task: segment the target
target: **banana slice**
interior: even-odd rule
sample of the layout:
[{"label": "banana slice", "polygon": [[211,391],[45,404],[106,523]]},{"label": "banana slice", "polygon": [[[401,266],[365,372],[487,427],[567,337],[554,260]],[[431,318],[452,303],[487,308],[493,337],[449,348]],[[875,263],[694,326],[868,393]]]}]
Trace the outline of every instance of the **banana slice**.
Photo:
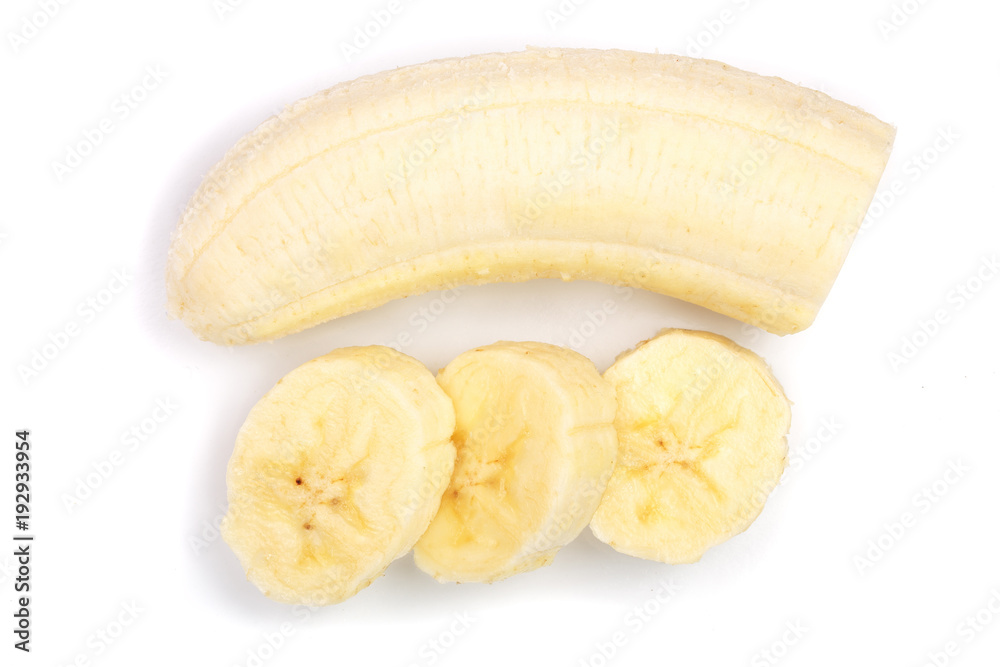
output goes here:
[{"label": "banana slice", "polygon": [[618,439],[613,427],[616,400],[609,384],[603,380],[589,360],[573,351],[547,344],[502,342],[463,353],[438,375],[438,381],[455,403],[457,463],[439,510],[414,550],[416,564],[440,581],[489,582],[550,564],[559,548],[572,541],[587,524],[599,502],[614,463]]},{"label": "banana slice", "polygon": [[298,367],[283,378],[253,407],[238,436],[227,474],[229,509],[222,526],[223,535],[241,562],[249,580],[270,597],[285,603],[332,604],[345,600],[380,576],[392,560],[408,552],[434,516],[454,466],[455,450],[451,440],[455,422],[452,404],[423,364],[388,347],[374,346],[340,349]]},{"label": "banana slice", "polygon": [[534,49],[450,59],[396,69],[342,84],[295,103],[239,141],[209,173],[187,208],[172,240],[167,269],[168,310],[204,339],[231,345],[267,340],[401,297],[457,285],[550,278],[594,280],[652,290],[689,301],[783,335],[809,327],[834,282],[872,198],[888,158],[896,130],[862,110],[776,78],[756,75],[716,62],[662,54],[576,49]]},{"label": "banana slice", "polygon": [[724,337],[708,333],[674,329],[668,330],[618,359],[604,375],[616,389],[618,408],[615,424],[620,440],[618,463],[591,524],[594,535],[622,553],[669,563],[696,562],[707,549],[745,530],[756,518],[785,468],[787,452],[786,436],[790,423],[790,403],[762,358]]}]

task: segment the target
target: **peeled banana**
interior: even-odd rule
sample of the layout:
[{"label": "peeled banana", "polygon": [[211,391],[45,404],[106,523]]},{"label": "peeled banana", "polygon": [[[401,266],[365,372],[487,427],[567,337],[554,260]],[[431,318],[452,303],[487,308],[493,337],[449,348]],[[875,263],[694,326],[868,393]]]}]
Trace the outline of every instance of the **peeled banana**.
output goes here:
[{"label": "peeled banana", "polygon": [[412,358],[383,346],[344,348],[314,360],[289,373],[255,405],[240,430],[227,475],[229,508],[222,525],[223,536],[240,560],[250,580],[267,595],[281,602],[321,605],[344,601],[382,574],[391,561],[408,552],[433,518],[453,469],[456,454],[451,439],[455,424],[453,405],[424,366]]},{"label": "peeled banana", "polygon": [[745,530],[759,514],[771,490],[776,486],[786,465],[790,404],[763,359],[724,337],[708,333],[673,329],[665,332],[618,359],[603,376],[615,387],[618,408],[615,423],[620,443],[616,467],[590,526],[594,535],[617,550],[633,556],[670,563],[696,562],[709,548]]},{"label": "peeled banana", "polygon": [[613,469],[618,441],[614,429],[615,400],[613,391],[589,360],[573,351],[547,344],[502,342],[465,352],[450,363],[438,376],[438,382],[455,404],[457,463],[438,512],[414,548],[415,563],[440,581],[490,582],[550,564],[558,550],[577,536],[591,519]]},{"label": "peeled banana", "polygon": [[436,61],[360,78],[298,101],[241,139],[207,175],[182,217],[172,241],[167,268],[168,310],[202,338],[229,345],[267,340],[401,297],[448,286],[541,278],[585,279],[643,288],[681,298],[783,335],[809,327],[838,273],[885,167],[895,129],[861,110],[777,78],[758,76],[715,62],[670,55],[579,49],[535,49]]}]

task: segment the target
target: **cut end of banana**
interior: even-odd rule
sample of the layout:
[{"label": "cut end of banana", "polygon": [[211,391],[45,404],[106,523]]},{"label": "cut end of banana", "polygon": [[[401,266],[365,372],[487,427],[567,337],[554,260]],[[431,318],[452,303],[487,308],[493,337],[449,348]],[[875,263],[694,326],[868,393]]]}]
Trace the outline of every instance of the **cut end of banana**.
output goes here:
[{"label": "cut end of banana", "polygon": [[622,553],[668,563],[697,562],[707,549],[745,530],[759,514],[785,468],[791,405],[762,358],[721,335],[675,329],[666,331],[619,358],[603,376],[615,387],[618,405],[615,422],[620,444],[616,467],[590,526],[595,536]]},{"label": "cut end of banana", "polygon": [[417,361],[385,346],[343,348],[307,363],[288,374],[254,406],[239,433],[227,474],[229,509],[222,526],[223,536],[241,561],[249,579],[268,596],[281,602],[326,605],[346,600],[380,576],[392,560],[408,552],[432,519],[452,472],[456,454],[451,438],[455,423],[453,405],[427,369]]},{"label": "cut end of banana", "polygon": [[490,582],[550,564],[559,548],[571,541],[588,523],[599,502],[615,461],[617,438],[613,425],[615,410],[614,392],[588,359],[572,351],[547,344],[502,342],[463,353],[439,373],[438,382],[455,404],[457,463],[439,510],[413,551],[417,565],[440,581]]}]

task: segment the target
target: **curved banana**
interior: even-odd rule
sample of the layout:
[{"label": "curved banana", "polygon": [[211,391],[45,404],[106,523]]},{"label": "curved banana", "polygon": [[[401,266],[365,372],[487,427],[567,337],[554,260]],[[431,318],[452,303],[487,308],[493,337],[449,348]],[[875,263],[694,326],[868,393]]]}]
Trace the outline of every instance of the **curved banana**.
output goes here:
[{"label": "curved banana", "polygon": [[222,528],[223,535],[244,566],[248,579],[270,597],[282,602],[318,605],[337,603],[351,596],[382,574],[391,561],[408,552],[434,516],[453,469],[456,451],[451,441],[455,420],[453,404],[436,383],[432,374],[418,361],[384,346],[343,348],[304,364],[287,375],[254,406],[239,433],[227,474],[229,506]]},{"label": "curved banana", "polygon": [[790,425],[790,404],[763,359],[726,338],[711,333],[670,329],[619,358],[604,375],[615,388],[618,406],[615,424],[620,439],[619,456],[612,476],[590,526],[594,535],[622,553],[669,563],[696,562],[707,549],[745,530],[756,519],[785,468],[787,455],[786,435]]},{"label": "curved banana", "polygon": [[535,49],[520,53],[480,55],[401,68],[345,83],[297,102],[247,135],[210,171],[185,212],[172,241],[168,263],[168,310],[204,339],[232,345],[271,339],[400,297],[449,286],[542,278],[583,279],[640,287],[681,298],[781,334],[799,331],[812,322],[838,273],[884,169],[895,129],[861,110],[777,78],[754,75],[717,62],[623,51]]},{"label": "curved banana", "polygon": [[440,581],[490,582],[550,564],[558,551],[586,527],[598,505],[615,461],[617,442],[613,421],[616,407],[613,390],[588,359],[575,352],[549,344],[502,342],[464,352],[439,373],[438,382],[455,403],[457,462],[439,510],[414,548],[415,563]]}]

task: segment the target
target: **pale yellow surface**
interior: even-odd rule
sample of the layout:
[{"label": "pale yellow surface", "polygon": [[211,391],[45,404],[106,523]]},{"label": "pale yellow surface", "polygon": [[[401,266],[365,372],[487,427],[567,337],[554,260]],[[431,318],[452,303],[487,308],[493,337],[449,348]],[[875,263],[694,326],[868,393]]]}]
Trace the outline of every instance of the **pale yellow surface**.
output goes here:
[{"label": "pale yellow surface", "polygon": [[240,431],[227,473],[229,508],[223,524],[223,535],[246,569],[248,579],[270,597],[283,602],[317,605],[337,603],[351,596],[381,574],[392,560],[408,552],[434,515],[453,468],[456,453],[451,441],[455,421],[452,403],[436,383],[432,374],[418,361],[384,346],[339,349],[291,371],[254,406]]},{"label": "pale yellow surface", "polygon": [[752,352],[723,337],[708,333],[673,329],[667,331],[619,358],[604,376],[616,389],[618,408],[615,423],[620,442],[618,462],[590,528],[597,537],[623,553],[673,564],[697,561],[707,549],[745,530],[759,514],[786,466],[790,404],[765,363]]},{"label": "pale yellow surface", "polygon": [[776,78],[755,75],[713,61],[623,51],[534,49],[524,52],[473,56],[402,68],[344,83],[294,104],[240,141],[205,179],[182,218],[171,247],[167,273],[169,311],[204,339],[232,345],[271,339],[397,298],[448,286],[541,278],[586,279],[639,287],[681,298],[781,334],[799,331],[811,323],[837,275],[884,171],[895,129],[859,109]]},{"label": "pale yellow surface", "polygon": [[615,411],[614,393],[587,358],[569,350],[544,343],[498,343],[466,352],[450,363],[438,376],[438,382],[455,403],[457,460],[454,473],[436,516],[414,550],[416,564],[439,580],[466,582],[493,581],[549,564],[559,549],[576,537],[589,521],[601,497],[615,461],[617,438],[612,424]]}]

